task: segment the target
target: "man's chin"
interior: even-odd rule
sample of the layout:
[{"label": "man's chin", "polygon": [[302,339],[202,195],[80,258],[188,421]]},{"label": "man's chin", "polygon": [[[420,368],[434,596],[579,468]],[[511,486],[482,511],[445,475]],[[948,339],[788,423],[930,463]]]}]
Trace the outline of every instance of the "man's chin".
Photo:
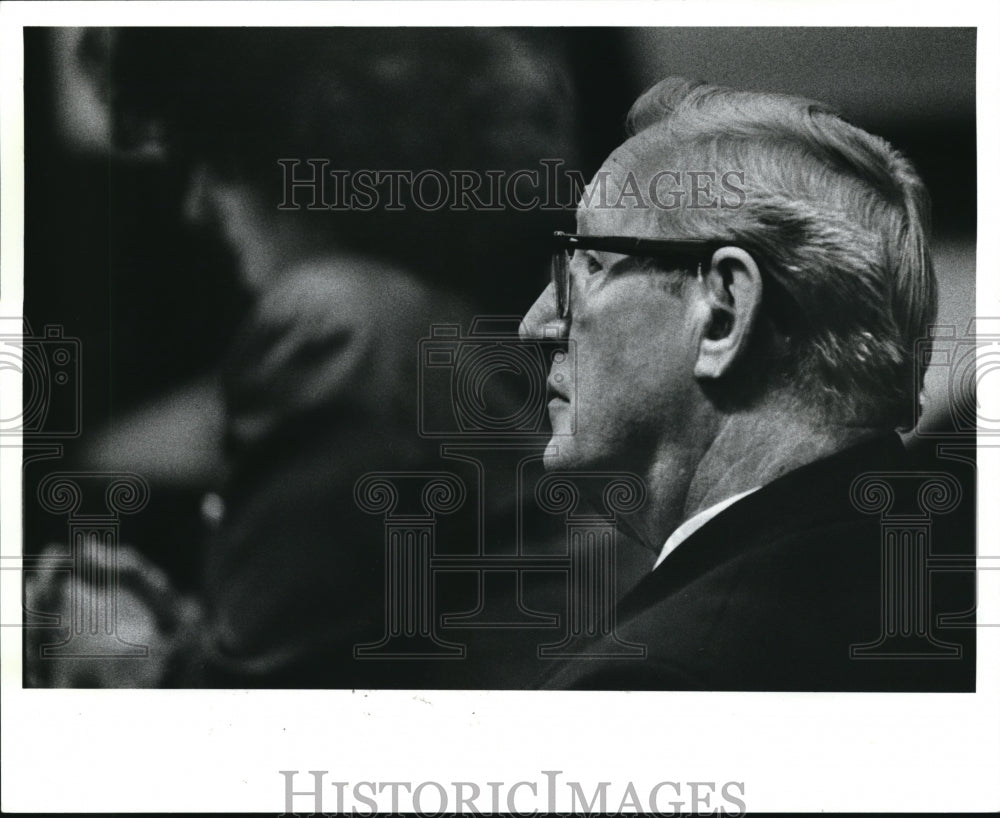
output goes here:
[{"label": "man's chin", "polygon": [[554,436],[549,441],[545,449],[543,457],[543,465],[547,471],[564,471],[579,468],[578,459],[575,455],[572,439],[568,436]]}]

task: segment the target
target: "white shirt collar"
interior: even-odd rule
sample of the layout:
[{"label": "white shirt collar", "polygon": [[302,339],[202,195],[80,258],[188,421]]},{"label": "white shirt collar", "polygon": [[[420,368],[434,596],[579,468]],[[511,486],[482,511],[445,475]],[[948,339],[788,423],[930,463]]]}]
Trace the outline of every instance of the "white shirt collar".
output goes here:
[{"label": "white shirt collar", "polygon": [[662,548],[658,558],[653,567],[653,571],[665,560],[668,555],[697,530],[731,505],[759,489],[758,486],[725,499],[718,503],[699,512],[681,524],[668,538]]}]

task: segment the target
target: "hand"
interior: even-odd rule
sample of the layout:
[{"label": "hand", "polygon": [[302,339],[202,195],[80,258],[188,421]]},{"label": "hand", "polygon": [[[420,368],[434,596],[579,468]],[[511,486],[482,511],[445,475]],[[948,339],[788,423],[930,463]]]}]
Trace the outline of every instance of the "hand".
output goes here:
[{"label": "hand", "polygon": [[[76,571],[44,566],[46,562],[67,563],[67,547],[50,544],[42,554],[42,567],[27,574],[25,582],[26,627],[26,685],[44,687],[160,687],[174,660],[183,648],[200,616],[199,606],[191,599],[177,594],[165,573],[131,546],[117,546],[116,571],[106,561],[104,549],[85,549],[85,558]],[[32,624],[28,615],[58,617],[58,623],[49,627]]]}]

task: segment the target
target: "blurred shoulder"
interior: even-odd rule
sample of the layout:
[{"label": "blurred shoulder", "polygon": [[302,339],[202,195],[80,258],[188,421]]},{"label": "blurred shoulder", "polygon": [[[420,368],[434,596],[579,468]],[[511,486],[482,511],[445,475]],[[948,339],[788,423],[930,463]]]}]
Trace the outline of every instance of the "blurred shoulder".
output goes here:
[{"label": "blurred shoulder", "polygon": [[366,258],[337,257],[296,265],[258,295],[254,312],[231,348],[222,374],[231,435],[244,440],[261,439],[308,413],[322,410],[327,418],[346,417],[345,413],[366,414],[408,411],[415,392],[419,342],[436,322],[460,323],[464,305],[449,292],[435,289],[404,269]]},{"label": "blurred shoulder", "polygon": [[453,298],[445,291],[436,289],[402,267],[365,257],[344,256],[319,259],[302,263],[290,268],[261,295],[256,312],[256,321],[263,325],[291,323],[307,318],[309,326],[315,331],[353,327],[357,329],[392,321],[405,323],[434,314],[440,308],[447,308]]}]

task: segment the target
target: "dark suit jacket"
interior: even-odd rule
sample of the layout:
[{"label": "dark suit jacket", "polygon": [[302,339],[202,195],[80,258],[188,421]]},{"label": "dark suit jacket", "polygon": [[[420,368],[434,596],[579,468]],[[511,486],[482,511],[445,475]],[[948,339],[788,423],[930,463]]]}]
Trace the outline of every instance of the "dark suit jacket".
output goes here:
[{"label": "dark suit jacket", "polygon": [[[539,682],[546,688],[819,691],[974,690],[974,629],[933,631],[936,614],[962,611],[973,605],[972,576],[932,576],[929,585],[932,633],[939,641],[960,644],[961,657],[909,658],[851,658],[851,646],[878,641],[883,631],[882,523],[880,515],[860,511],[851,501],[850,486],[863,472],[906,470],[907,464],[898,436],[892,435],[850,449],[795,470],[729,507],[688,538],[624,599],[617,610],[617,632],[622,639],[647,646],[645,659],[610,659],[611,638],[592,639],[577,646],[587,657],[563,659]],[[972,532],[962,526],[950,526],[946,515],[933,522],[931,550],[955,547],[950,531]]]}]

